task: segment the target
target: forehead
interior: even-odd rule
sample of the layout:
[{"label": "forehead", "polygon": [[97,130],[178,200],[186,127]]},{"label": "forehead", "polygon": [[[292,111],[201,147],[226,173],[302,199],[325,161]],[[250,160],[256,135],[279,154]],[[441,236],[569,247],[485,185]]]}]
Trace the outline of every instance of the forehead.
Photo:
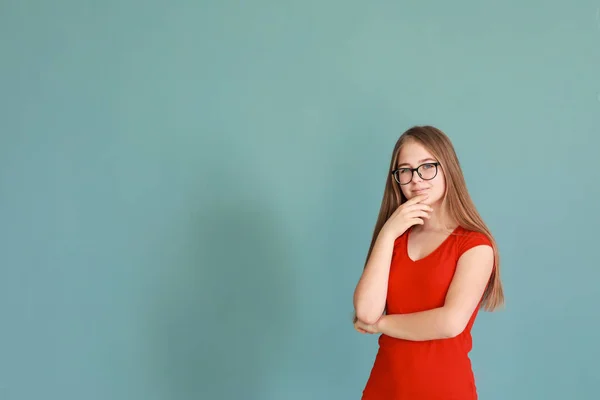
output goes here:
[{"label": "forehead", "polygon": [[423,146],[419,143],[415,142],[408,142],[403,145],[400,150],[398,157],[397,164],[399,165],[404,164],[411,165],[415,166],[423,162],[432,161],[436,161],[436,158]]}]

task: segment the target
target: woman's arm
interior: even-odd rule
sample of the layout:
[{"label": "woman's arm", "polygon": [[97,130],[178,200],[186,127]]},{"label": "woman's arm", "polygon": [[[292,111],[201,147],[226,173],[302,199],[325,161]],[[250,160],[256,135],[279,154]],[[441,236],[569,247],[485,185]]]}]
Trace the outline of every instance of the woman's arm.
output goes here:
[{"label": "woman's arm", "polygon": [[357,318],[361,321],[367,324],[374,324],[379,320],[383,313],[386,304],[388,283],[391,261],[395,240],[396,238],[382,229],[375,242],[370,256],[355,290],[353,300]]},{"label": "woman's arm", "polygon": [[366,324],[362,321],[357,322],[357,327],[371,333],[382,333],[389,336],[406,340],[419,341],[450,338],[459,335],[463,331],[481,299],[492,272],[494,258],[493,249],[487,245],[481,245],[472,248],[464,253],[459,259],[454,277],[448,291],[444,306],[438,308],[416,313],[384,315],[372,324]]},{"label": "woman's arm", "polygon": [[388,281],[394,245],[397,238],[403,234],[407,229],[416,224],[423,224],[423,218],[430,218],[431,206],[420,203],[428,197],[425,193],[414,197],[397,207],[379,231],[368,260],[354,293],[354,305],[357,319],[367,324],[373,324],[379,320],[384,312],[387,298]]}]

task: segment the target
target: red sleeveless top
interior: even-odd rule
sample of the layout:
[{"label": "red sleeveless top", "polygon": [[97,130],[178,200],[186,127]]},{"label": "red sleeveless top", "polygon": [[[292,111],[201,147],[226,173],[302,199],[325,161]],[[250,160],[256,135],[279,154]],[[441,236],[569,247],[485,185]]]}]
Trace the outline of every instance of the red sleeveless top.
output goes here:
[{"label": "red sleeveless top", "polygon": [[[378,338],[379,347],[370,376],[363,391],[362,400],[476,400],[478,396],[469,355],[472,345],[471,330],[479,309],[477,306],[463,332],[454,338],[423,341],[412,341],[394,338],[383,334]],[[483,234],[457,227],[447,239],[431,253],[420,260],[414,261],[409,258],[407,252],[407,238],[410,230],[396,239],[391,262],[386,305],[388,314],[401,314],[423,311],[443,306],[446,294],[454,274],[459,257],[466,251],[475,246],[484,244],[492,246],[490,240]]]}]

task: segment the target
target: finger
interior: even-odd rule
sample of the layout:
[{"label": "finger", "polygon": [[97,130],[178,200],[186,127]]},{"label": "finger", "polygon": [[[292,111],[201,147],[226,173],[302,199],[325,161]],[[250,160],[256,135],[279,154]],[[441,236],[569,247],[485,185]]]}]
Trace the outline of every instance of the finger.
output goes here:
[{"label": "finger", "polygon": [[427,211],[417,210],[416,210],[407,214],[407,217],[411,218],[415,218],[419,217],[424,218],[431,218],[431,213]]},{"label": "finger", "polygon": [[422,201],[428,197],[428,195],[427,193],[424,193],[411,198],[403,204],[410,205],[418,203]]},{"label": "finger", "polygon": [[417,209],[413,209],[411,210],[407,210],[404,214],[403,219],[407,219],[409,220],[413,218],[425,218],[430,219],[431,217],[432,212],[428,210]]},{"label": "finger", "polygon": [[355,325],[355,330],[356,330],[361,333],[366,333],[367,331]]},{"label": "finger", "polygon": [[413,224],[417,224],[422,225],[424,224],[424,220],[420,218],[414,218],[410,220]]},{"label": "finger", "polygon": [[405,206],[406,211],[418,210],[429,211],[429,212],[433,211],[433,208],[430,206],[426,204],[421,203],[417,203],[415,204],[411,204],[406,207]]}]

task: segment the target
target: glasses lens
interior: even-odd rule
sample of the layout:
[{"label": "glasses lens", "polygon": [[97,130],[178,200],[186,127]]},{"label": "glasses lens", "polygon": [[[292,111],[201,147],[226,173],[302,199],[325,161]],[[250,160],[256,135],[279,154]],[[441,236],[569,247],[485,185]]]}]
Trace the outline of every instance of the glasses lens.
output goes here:
[{"label": "glasses lens", "polygon": [[418,171],[421,177],[426,180],[432,179],[436,176],[437,169],[435,164],[423,164],[425,165],[420,166]]},{"label": "glasses lens", "polygon": [[396,174],[397,177],[400,184],[405,184],[409,183],[412,179],[412,171],[408,169],[400,169]]}]

